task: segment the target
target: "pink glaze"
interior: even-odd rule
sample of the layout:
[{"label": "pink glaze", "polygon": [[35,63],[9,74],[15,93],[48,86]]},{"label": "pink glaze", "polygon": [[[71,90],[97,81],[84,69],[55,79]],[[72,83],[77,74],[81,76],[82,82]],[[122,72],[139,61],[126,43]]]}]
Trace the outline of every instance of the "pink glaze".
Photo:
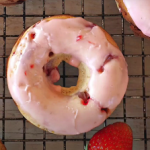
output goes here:
[{"label": "pink glaze", "polygon": [[[10,57],[7,75],[8,85],[11,95],[19,107],[25,112],[29,114],[35,121],[38,124],[43,128],[51,132],[58,134],[72,135],[86,132],[100,125],[115,109],[122,99],[126,90],[128,82],[128,75],[126,62],[120,50],[109,43],[105,36],[103,31],[97,26],[81,18],[71,18],[69,19],[54,19],[49,22],[43,20],[33,28],[31,28],[20,42],[20,44],[25,45],[24,48],[22,46],[18,46],[16,50],[16,54]],[[79,98],[78,93],[71,96],[66,96],[61,93],[61,87],[52,83],[59,79],[58,71],[54,70],[50,76],[46,76],[43,68],[49,59],[50,58],[49,53],[53,52],[55,55],[61,53],[73,55],[70,61],[70,64],[77,67],[82,61],[90,69],[91,77],[86,89],[91,98],[85,103],[82,98]],[[112,59],[106,63],[105,62],[110,55],[118,57],[116,59]],[[104,70],[101,74],[98,70],[103,65]],[[36,33],[32,41],[30,35],[32,33]],[[82,40],[76,40],[79,35],[82,35]],[[108,113],[101,108],[108,108]],[[34,64],[34,68],[30,68],[30,64]],[[22,55],[18,56],[21,49],[22,51]]]},{"label": "pink glaze", "polygon": [[124,2],[131,17],[138,28],[146,35],[150,37],[150,0],[123,0],[123,2]]}]

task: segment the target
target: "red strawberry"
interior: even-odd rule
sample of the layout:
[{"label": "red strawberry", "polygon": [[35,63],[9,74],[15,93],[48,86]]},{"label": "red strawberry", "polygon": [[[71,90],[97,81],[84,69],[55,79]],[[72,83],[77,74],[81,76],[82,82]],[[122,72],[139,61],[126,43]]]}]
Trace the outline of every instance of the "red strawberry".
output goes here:
[{"label": "red strawberry", "polygon": [[133,138],[132,132],[131,128],[125,123],[120,122],[109,125],[96,133],[92,138],[89,143],[88,148],[88,150],[132,150]]}]

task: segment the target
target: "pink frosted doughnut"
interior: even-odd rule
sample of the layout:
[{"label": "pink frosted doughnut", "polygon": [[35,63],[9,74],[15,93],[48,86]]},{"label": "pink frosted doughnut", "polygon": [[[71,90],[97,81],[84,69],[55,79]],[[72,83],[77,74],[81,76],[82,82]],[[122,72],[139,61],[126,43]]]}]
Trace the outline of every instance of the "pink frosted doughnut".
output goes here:
[{"label": "pink frosted doughnut", "polygon": [[[113,40],[108,33],[98,26],[81,18],[76,18],[64,15],[60,16],[50,17],[45,19],[30,27],[20,36],[13,49],[8,62],[7,75],[8,86],[13,99],[21,112],[31,123],[40,128],[56,134],[69,135],[84,133],[102,124],[108,116],[110,116],[122,99],[126,90],[128,82],[128,74],[126,62],[121,52]],[[69,88],[62,87],[58,85],[54,85],[60,78],[60,77],[57,67],[63,60],[79,69],[79,75],[77,85]]]}]

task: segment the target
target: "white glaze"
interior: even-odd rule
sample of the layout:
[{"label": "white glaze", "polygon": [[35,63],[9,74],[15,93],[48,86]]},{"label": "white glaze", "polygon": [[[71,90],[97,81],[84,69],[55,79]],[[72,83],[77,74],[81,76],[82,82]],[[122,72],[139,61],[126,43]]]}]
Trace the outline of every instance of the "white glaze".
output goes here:
[{"label": "white glaze", "polygon": [[138,28],[146,35],[150,37],[150,0],[123,0],[124,3],[127,8],[128,11],[131,17]]},{"label": "white glaze", "polygon": [[[68,135],[86,132],[100,125],[114,110],[121,101],[126,89],[128,81],[128,75],[126,62],[121,52],[107,41],[103,31],[97,26],[91,27],[93,24],[81,18],[72,18],[63,20],[59,19],[48,22],[43,20],[36,27],[32,28],[19,43],[26,47],[18,46],[16,52],[9,60],[7,76],[9,90],[13,98],[19,107],[25,112],[31,115],[31,116],[41,127],[58,134],[63,134]],[[70,64],[77,67],[80,62],[84,62],[89,68],[91,72],[91,78],[87,88],[91,98],[92,98],[86,106],[81,103],[82,100],[76,95],[72,96],[65,96],[61,94],[61,87],[53,84],[45,74],[42,69],[49,59],[49,53],[51,50],[56,54],[62,53],[69,54],[73,56],[70,62]],[[104,72],[100,73],[97,71],[103,64],[109,54],[117,56],[118,58],[112,60],[104,66]],[[37,33],[34,40],[30,40],[29,35],[33,32]],[[101,107],[108,107],[110,110],[109,114],[101,110]],[[58,73],[55,69],[54,74],[58,75],[53,78],[54,82],[59,79]],[[84,36],[82,40],[76,41],[76,37],[80,35]],[[34,64],[34,68],[30,68],[30,64]],[[22,55],[18,57],[19,54],[22,49]],[[88,42],[89,41],[90,41],[96,44],[94,45]]]}]

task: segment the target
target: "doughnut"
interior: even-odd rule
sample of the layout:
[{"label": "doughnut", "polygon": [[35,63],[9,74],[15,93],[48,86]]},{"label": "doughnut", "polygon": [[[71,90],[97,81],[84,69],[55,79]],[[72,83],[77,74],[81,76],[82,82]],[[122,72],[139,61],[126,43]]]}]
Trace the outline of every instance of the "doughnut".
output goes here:
[{"label": "doughnut", "polygon": [[150,0],[116,0],[117,5],[124,18],[130,23],[130,26],[134,33],[136,35],[141,37],[150,39],[150,19],[149,21],[150,15]]},{"label": "doughnut", "polygon": [[[80,17],[75,17],[67,15],[62,15],[45,18],[30,27],[21,34],[13,48],[8,60],[7,75],[7,81],[9,90],[11,95],[19,110],[26,119],[37,127],[52,133],[62,135],[74,135],[87,132],[103,123],[111,114],[119,104],[124,96],[128,82],[128,71],[126,61],[114,40],[111,37],[104,29]],[[62,61],[64,61],[72,66],[77,67],[79,71],[78,80],[76,86],[64,87],[55,84],[60,78],[58,67]]]},{"label": "doughnut", "polygon": [[0,5],[2,5],[6,6],[11,5],[20,4],[24,2],[26,0],[0,0]]},{"label": "doughnut", "polygon": [[0,150],[6,150],[6,148],[3,144],[1,140],[0,141]]}]

